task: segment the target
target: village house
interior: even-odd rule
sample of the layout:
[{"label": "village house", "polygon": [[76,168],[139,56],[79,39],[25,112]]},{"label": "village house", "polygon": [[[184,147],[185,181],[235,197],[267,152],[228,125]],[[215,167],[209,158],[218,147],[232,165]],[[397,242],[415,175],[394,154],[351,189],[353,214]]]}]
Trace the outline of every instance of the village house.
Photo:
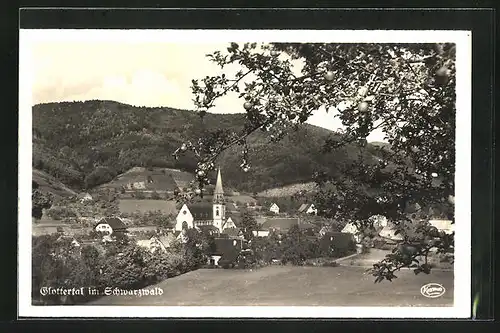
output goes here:
[{"label": "village house", "polygon": [[275,213],[275,214],[279,214],[280,210],[279,206],[275,203],[272,203],[269,209],[269,211]]},{"label": "village house", "polygon": [[165,235],[155,235],[148,239],[142,240],[137,240],[137,245],[143,247],[147,249],[153,253],[160,251],[165,252],[177,238],[179,236],[172,233],[174,232],[170,232]]},{"label": "village house", "polygon": [[127,232],[127,228],[126,226],[120,218],[116,217],[107,217],[100,220],[95,227],[95,230],[99,232],[103,232],[108,233],[108,235],[120,233],[125,233]]},{"label": "village house", "polygon": [[361,236],[358,228],[354,223],[350,222],[348,223],[347,223],[341,231],[343,233],[347,233],[352,235],[356,243],[360,243],[362,238],[362,234]]},{"label": "village house", "polygon": [[212,204],[192,204],[190,205],[184,204],[181,208],[176,218],[175,230],[180,231],[184,229],[211,226],[215,227],[221,233],[225,227],[230,227],[234,225],[234,222],[226,220],[226,206],[224,200],[224,192],[222,186],[222,181],[220,169],[219,168],[217,176],[216,185],[214,191]]},{"label": "village house", "polygon": [[267,237],[271,232],[282,233],[287,233],[292,226],[296,225],[302,230],[312,230],[314,227],[314,225],[307,223],[301,223],[298,218],[267,218],[265,222],[259,225],[259,230],[253,232],[254,235],[258,237]]},{"label": "village house", "polygon": [[317,215],[317,210],[314,205],[315,204],[303,204],[299,207],[298,212],[300,214],[312,214]]}]

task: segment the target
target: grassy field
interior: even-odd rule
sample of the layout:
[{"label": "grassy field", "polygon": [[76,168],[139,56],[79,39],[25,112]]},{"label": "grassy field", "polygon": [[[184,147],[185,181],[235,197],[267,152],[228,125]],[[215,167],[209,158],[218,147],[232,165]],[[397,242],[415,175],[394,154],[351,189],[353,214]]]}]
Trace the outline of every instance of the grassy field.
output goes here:
[{"label": "grassy field", "polygon": [[[453,272],[435,272],[430,275],[415,275],[409,271],[399,272],[399,278],[391,282],[374,283],[374,278],[361,267],[308,267],[270,266],[252,271],[244,270],[202,269],[163,281],[156,286],[162,288],[164,292],[161,296],[136,297],[130,296],[111,296],[102,298],[88,305],[149,305],[172,306],[334,306],[453,306]],[[443,284],[447,291],[442,297],[433,299],[423,297],[420,292],[421,286],[431,282]]]},{"label": "grassy field", "polygon": [[119,208],[120,212],[125,213],[132,213],[137,212],[144,213],[152,211],[160,211],[166,214],[177,214],[176,204],[175,201],[157,200],[152,200],[144,199],[146,200],[127,199],[123,199],[119,201]]}]

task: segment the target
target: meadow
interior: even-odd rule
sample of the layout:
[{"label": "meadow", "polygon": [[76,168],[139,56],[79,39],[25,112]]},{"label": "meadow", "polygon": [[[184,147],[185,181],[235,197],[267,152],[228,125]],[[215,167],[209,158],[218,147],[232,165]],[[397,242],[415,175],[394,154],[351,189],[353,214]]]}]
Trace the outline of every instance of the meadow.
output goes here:
[{"label": "meadow", "polygon": [[[308,267],[275,265],[253,270],[199,269],[161,282],[151,287],[159,287],[164,290],[161,296],[136,297],[132,296],[111,296],[98,299],[88,305],[126,305],[130,306],[145,305],[168,306],[392,306],[453,306],[453,272],[436,271],[429,275],[422,274],[416,275],[408,270],[399,272],[399,278],[391,282],[374,283],[374,277],[366,272],[364,267]],[[443,285],[447,290],[442,297],[433,299],[422,296],[419,289],[424,285],[431,282]]]},{"label": "meadow", "polygon": [[160,211],[165,214],[177,214],[178,210],[177,210],[175,201],[157,200],[152,200],[146,199],[142,200],[134,199],[121,199],[119,202],[119,212],[129,214],[136,212],[143,213],[151,212]]}]

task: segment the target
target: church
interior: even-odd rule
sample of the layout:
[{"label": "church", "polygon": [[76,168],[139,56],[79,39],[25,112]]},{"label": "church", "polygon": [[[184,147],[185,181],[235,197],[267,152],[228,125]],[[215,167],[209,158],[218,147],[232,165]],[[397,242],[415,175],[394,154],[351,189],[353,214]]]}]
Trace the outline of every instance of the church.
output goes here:
[{"label": "church", "polygon": [[181,208],[176,218],[175,231],[181,231],[184,229],[193,228],[200,229],[204,228],[221,233],[226,229],[237,228],[231,218],[226,216],[226,208],[221,173],[219,167],[217,175],[216,185],[214,190],[212,204],[199,203],[193,204],[184,204]]}]

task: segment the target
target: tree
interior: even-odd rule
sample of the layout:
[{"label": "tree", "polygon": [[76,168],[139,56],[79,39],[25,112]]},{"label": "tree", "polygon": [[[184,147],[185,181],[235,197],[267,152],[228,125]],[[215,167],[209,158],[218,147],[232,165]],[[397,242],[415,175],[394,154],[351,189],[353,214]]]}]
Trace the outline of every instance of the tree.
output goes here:
[{"label": "tree", "polygon": [[[242,146],[241,167],[244,172],[250,168],[247,139],[253,132],[260,131],[267,133],[271,141],[277,141],[298,128],[319,108],[324,108],[340,119],[344,127],[339,136],[325,142],[324,152],[331,151],[353,143],[363,147],[369,134],[378,129],[384,132],[388,144],[375,148],[381,157],[376,162],[360,150],[359,158],[349,165],[345,165],[339,176],[319,172],[314,176],[320,189],[317,207],[323,216],[352,221],[364,229],[372,223],[368,217],[378,214],[384,215],[396,223],[406,243],[411,242],[403,225],[413,220],[403,211],[407,204],[417,202],[423,207],[435,203],[451,206],[454,192],[455,146],[455,44],[333,44],[277,43],[267,44],[247,43],[242,46],[232,42],[225,52],[216,51],[207,57],[221,67],[221,72],[231,66],[239,66],[235,75],[222,74],[191,81],[194,99],[200,118],[213,107],[218,99],[232,93],[239,94],[247,123],[241,132],[222,130],[211,131],[195,142],[188,141],[174,152],[174,158],[189,150],[197,159],[197,178],[188,191],[195,193],[209,183],[206,176],[214,167],[214,161],[223,151],[235,145]],[[400,249],[373,268],[376,281],[393,280],[395,272],[403,267],[414,267],[416,272],[427,272],[416,258],[423,256],[425,261],[432,246],[444,252],[452,251],[454,237],[435,233],[428,223],[419,228],[418,251],[411,253],[406,261],[399,260]]]},{"label": "tree", "polygon": [[108,182],[112,180],[114,176],[113,172],[109,168],[103,167],[98,167],[87,176],[84,181],[85,187],[85,188],[89,189],[98,185]]},{"label": "tree", "polygon": [[43,213],[43,209],[47,209],[52,206],[53,198],[50,193],[43,193],[39,188],[38,183],[32,181],[32,217],[38,220],[42,217]]},{"label": "tree", "polygon": [[252,213],[248,211],[244,211],[241,217],[241,222],[239,227],[242,232],[244,237],[246,240],[250,240],[254,238],[253,231],[258,231],[258,225],[253,214]]},{"label": "tree", "polygon": [[287,233],[282,242],[282,252],[283,250],[282,259],[283,263],[290,262],[295,265],[299,265],[303,263],[306,259],[310,257],[310,243],[297,225],[293,225]]}]

